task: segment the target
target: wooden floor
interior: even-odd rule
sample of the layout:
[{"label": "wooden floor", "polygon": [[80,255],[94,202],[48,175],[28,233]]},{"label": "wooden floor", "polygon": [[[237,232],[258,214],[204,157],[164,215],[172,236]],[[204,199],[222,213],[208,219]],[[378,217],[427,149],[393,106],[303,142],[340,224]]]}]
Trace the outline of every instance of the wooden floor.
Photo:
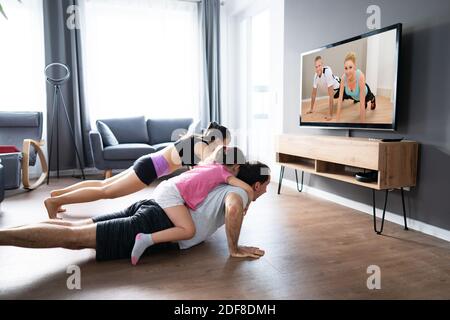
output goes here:
[{"label": "wooden floor", "polygon": [[[93,250],[74,251],[62,249],[28,249],[8,247],[0,247],[0,299],[366,299],[450,299],[450,243],[413,231],[404,231],[401,226],[386,222],[384,236],[377,236],[372,230],[371,216],[356,211],[306,194],[300,194],[285,188],[280,196],[276,195],[276,185],[272,184],[266,194],[251,206],[242,229],[241,244],[256,245],[266,250],[266,255],[258,261],[229,259],[225,234],[223,228],[205,243],[186,251],[172,251],[144,258],[136,268],[126,260],[98,263],[94,259],[95,255]],[[43,220],[45,216],[42,200],[47,196],[50,188],[44,186],[35,191],[10,195],[2,205],[0,217],[0,229]],[[118,210],[137,200],[151,195],[151,188],[125,198],[68,207],[71,219]],[[366,285],[367,269],[371,264],[381,267],[381,290],[369,290]],[[66,284],[69,275],[66,271],[69,265],[78,265],[81,269],[81,290],[68,290]],[[50,184],[54,187],[66,185],[77,180],[66,178]]]},{"label": "wooden floor", "polygon": [[[329,121],[324,118],[328,115],[328,98],[317,100],[316,101],[313,114],[307,114],[307,112],[310,108],[310,101],[304,101],[302,104],[302,121],[307,122],[325,122],[336,123],[337,109],[337,99],[334,100],[333,118]],[[376,96],[376,109],[374,110],[366,109],[366,123],[391,124],[392,122],[393,110],[393,106],[389,98],[381,96]],[[344,100],[342,106],[340,121],[338,122],[349,123],[360,123],[359,103],[354,103],[350,100]]]}]

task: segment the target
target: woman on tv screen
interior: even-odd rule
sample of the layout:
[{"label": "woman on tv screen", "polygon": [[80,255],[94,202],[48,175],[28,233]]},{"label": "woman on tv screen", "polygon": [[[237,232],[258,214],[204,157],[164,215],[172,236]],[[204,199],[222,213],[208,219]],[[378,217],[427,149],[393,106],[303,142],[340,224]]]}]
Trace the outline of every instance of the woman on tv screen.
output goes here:
[{"label": "woman on tv screen", "polygon": [[[357,69],[356,62],[356,54],[350,51],[346,56],[344,62],[344,72],[340,86],[337,114],[337,121],[340,121],[340,116],[344,94],[354,100],[354,103],[360,102],[360,106],[359,110],[361,123],[365,123],[366,114],[366,110],[369,105],[371,110],[376,109],[376,99],[369,86],[366,82],[364,73],[361,70]],[[363,106],[361,100],[365,102]]]}]

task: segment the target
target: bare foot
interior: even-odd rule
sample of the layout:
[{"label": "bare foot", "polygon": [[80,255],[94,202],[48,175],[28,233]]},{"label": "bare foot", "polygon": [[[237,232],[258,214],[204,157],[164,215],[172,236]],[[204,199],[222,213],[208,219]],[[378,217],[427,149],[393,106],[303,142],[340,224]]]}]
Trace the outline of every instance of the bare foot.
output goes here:
[{"label": "bare foot", "polygon": [[329,116],[325,116],[325,120],[327,121],[331,121],[332,119],[333,118]]},{"label": "bare foot", "polygon": [[64,193],[59,190],[54,190],[50,192],[50,194],[52,198],[58,196],[62,195]]},{"label": "bare foot", "polygon": [[[59,190],[54,190],[50,192],[51,197],[53,198],[61,195],[64,194],[64,193]],[[60,206],[60,207],[57,208],[57,212],[59,213],[66,212],[66,209]]]},{"label": "bare foot", "polygon": [[51,198],[47,198],[44,202],[44,204],[47,210],[49,218],[52,219],[58,218],[57,217],[58,209],[61,207],[56,204],[55,204],[53,199]]}]

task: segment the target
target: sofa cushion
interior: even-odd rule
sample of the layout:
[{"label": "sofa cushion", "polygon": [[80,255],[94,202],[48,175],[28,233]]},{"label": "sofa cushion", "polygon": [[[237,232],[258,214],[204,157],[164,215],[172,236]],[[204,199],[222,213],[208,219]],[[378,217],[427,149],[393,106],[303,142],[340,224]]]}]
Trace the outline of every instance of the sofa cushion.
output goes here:
[{"label": "sofa cushion", "polygon": [[12,112],[2,111],[0,114],[0,127],[40,127],[40,121],[41,117],[39,112]]},{"label": "sofa cushion", "polygon": [[147,127],[150,144],[153,145],[178,140],[180,135],[185,134],[188,128],[193,121],[192,119],[147,119]]},{"label": "sofa cushion", "polygon": [[153,145],[151,146],[157,151],[159,151],[167,147],[168,146],[174,144],[171,142],[164,142],[166,143],[161,143]]},{"label": "sofa cushion", "polygon": [[107,125],[111,130],[120,144],[127,143],[143,143],[148,144],[149,142],[148,132],[146,127],[145,116],[140,117],[124,118],[113,119],[109,119],[99,120]]},{"label": "sofa cushion", "polygon": [[103,142],[105,146],[114,146],[119,144],[119,143],[114,134],[111,130],[108,125],[101,121],[97,121],[96,125],[99,132],[102,138]]},{"label": "sofa cushion", "polygon": [[130,143],[128,144],[120,144],[113,146],[109,146],[104,148],[103,152],[105,160],[135,160],[142,156],[151,153],[153,153],[157,150],[148,144]]}]

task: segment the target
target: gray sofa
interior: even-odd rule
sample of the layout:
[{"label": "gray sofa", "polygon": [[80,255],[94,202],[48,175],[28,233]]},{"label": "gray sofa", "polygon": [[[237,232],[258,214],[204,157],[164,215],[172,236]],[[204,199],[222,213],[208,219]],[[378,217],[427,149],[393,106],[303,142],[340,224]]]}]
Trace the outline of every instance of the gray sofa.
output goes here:
[{"label": "gray sofa", "polygon": [[[92,130],[89,135],[91,150],[95,167],[100,170],[105,170],[105,177],[110,177],[112,169],[127,169],[141,156],[161,150],[178,139],[180,135],[190,132],[191,133],[198,132],[198,123],[193,123],[193,119],[147,119],[144,116],[140,117],[97,120],[97,130]],[[107,128],[105,133],[105,124]]]}]

